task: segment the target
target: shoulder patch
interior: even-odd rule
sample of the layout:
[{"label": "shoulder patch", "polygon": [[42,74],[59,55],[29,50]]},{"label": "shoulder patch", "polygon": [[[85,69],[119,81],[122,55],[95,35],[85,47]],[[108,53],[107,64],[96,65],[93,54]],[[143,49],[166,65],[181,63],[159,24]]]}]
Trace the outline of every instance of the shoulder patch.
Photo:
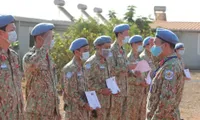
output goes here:
[{"label": "shoulder patch", "polygon": [[89,63],[88,62],[85,66],[86,69],[90,69],[91,68],[91,64]]},{"label": "shoulder patch", "polygon": [[73,73],[71,72],[67,72],[66,74],[66,78],[70,79],[72,77]]},{"label": "shoulder patch", "polygon": [[165,70],[164,75],[166,80],[172,80],[174,76],[174,72],[170,70]]},{"label": "shoulder patch", "polygon": [[2,65],[1,63],[1,68],[4,69],[8,68],[6,64],[4,62]]}]

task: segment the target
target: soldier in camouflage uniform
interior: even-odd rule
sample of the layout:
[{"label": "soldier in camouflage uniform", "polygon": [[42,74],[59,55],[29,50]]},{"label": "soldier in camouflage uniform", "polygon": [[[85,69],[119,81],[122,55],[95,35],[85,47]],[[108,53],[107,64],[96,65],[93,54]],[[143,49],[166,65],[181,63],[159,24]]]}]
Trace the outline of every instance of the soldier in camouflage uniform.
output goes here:
[{"label": "soldier in camouflage uniform", "polygon": [[26,53],[23,59],[25,80],[26,80],[26,101],[27,99],[26,108],[26,120],[57,120],[61,119],[61,117],[59,111],[59,101],[57,92],[56,87],[56,81],[55,66],[52,60],[49,55],[49,50],[51,47],[52,42],[53,38],[53,33],[52,29],[54,28],[54,25],[50,23],[41,23],[39,24],[38,24],[32,29],[31,34],[35,39],[35,45],[30,51]]},{"label": "soldier in camouflage uniform", "polygon": [[62,89],[64,90],[64,94],[63,98],[64,102],[65,118],[67,120],[89,120],[90,112],[92,109],[89,105],[86,98],[85,93],[85,91],[88,91],[87,83],[87,79],[85,77],[85,71],[83,67],[83,62],[87,60],[89,57],[89,47],[87,39],[83,38],[78,38],[72,42],[70,47],[69,49],[74,53],[74,57],[73,58],[70,62],[65,65],[62,71],[61,79],[62,85]]},{"label": "soldier in camouflage uniform", "polygon": [[[128,108],[127,110],[128,112],[127,116],[127,120],[143,120],[142,117],[144,117],[142,113],[142,103],[143,99],[145,96],[145,89],[147,86],[146,82],[145,81],[143,73],[142,73],[139,71],[129,71],[128,86],[128,100],[127,104]],[[127,56],[127,57],[129,64],[133,64],[136,66],[139,61],[141,60],[139,56],[139,55],[142,51],[143,50],[142,41],[143,40],[141,36],[140,35],[136,35],[130,38],[128,43],[130,44],[132,49]]]},{"label": "soldier in camouflage uniform", "polygon": [[161,59],[160,65],[157,69],[154,74],[154,77],[151,84],[149,94],[148,92],[147,105],[147,120],[180,120],[179,104],[180,104],[183,92],[184,83],[182,67],[180,62],[177,57],[176,53],[174,51],[175,44],[179,41],[177,36],[171,31],[166,29],[158,28],[156,31],[156,37],[154,41],[154,45],[151,49],[152,55],[157,56]]},{"label": "soldier in camouflage uniform", "polygon": [[[146,60],[151,68],[151,70],[152,68],[151,73],[156,70],[155,66],[153,62],[153,57],[150,51],[151,48],[153,44],[151,44],[151,41],[155,39],[152,37],[146,37],[143,41],[143,47],[145,48],[141,54],[140,55],[140,59]],[[141,115],[141,120],[145,120],[146,116],[146,109],[147,97],[149,89],[149,86],[145,88],[144,93],[145,94],[142,101],[144,102],[142,102]],[[146,72],[145,75],[146,78],[149,72]]]},{"label": "soldier in camouflage uniform", "polygon": [[175,46],[175,51],[177,55],[177,56],[181,62],[182,68],[184,71],[185,66],[182,56],[183,56],[185,51],[184,44],[182,43],[177,43]]},{"label": "soldier in camouflage uniform", "polygon": [[111,116],[112,120],[121,120],[126,118],[127,106],[127,89],[128,82],[127,84],[128,71],[130,68],[131,70],[133,66],[131,65],[127,65],[126,53],[123,47],[123,45],[127,43],[129,39],[129,35],[128,33],[129,29],[129,25],[125,24],[119,24],[121,25],[117,25],[113,30],[117,38],[117,39],[111,46],[111,50],[113,55],[112,58],[112,64],[113,64],[116,77],[117,83],[120,89],[120,94],[116,96],[112,96],[112,100],[111,111]]},{"label": "soldier in camouflage uniform", "polygon": [[24,119],[23,114],[24,111],[22,90],[21,85],[21,79],[22,79],[19,62],[18,56],[16,52],[9,48],[10,43],[15,41],[17,40],[16,31],[15,33],[16,28],[14,23],[14,17],[10,15],[0,15],[0,120],[22,120]]},{"label": "soldier in camouflage uniform", "polygon": [[[175,51],[177,55],[177,56],[181,63],[182,69],[184,72],[185,66],[182,56],[183,56],[185,51],[184,44],[182,43],[177,43],[175,46]],[[184,79],[187,80],[191,80],[191,79],[186,77],[184,73]]]},{"label": "soldier in camouflage uniform", "polygon": [[[97,116],[98,115],[96,119],[99,120],[107,120],[109,119],[110,107],[110,103],[111,93],[110,89],[107,88],[106,83],[106,79],[113,77],[113,72],[111,65],[112,65],[110,59],[109,61],[109,56],[112,54],[110,50],[111,42],[111,38],[107,36],[100,36],[93,43],[96,49],[96,50],[95,54],[90,57],[85,63],[86,73],[89,90],[93,90],[97,92],[97,95],[101,105],[101,110],[97,111],[98,112]],[[90,119],[95,119],[94,117]]]}]

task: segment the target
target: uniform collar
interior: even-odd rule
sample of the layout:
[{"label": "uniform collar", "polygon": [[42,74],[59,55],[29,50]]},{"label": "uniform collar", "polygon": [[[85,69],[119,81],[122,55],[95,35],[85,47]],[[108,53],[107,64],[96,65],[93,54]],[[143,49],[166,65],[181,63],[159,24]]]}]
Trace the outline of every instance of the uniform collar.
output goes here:
[{"label": "uniform collar", "polygon": [[99,64],[103,64],[102,61],[103,60],[104,63],[106,61],[106,59],[101,59],[103,58],[96,52],[95,51],[95,56],[97,61]]},{"label": "uniform collar", "polygon": [[78,70],[80,70],[84,67],[82,66],[80,66],[75,58],[75,55],[72,60],[72,62]]},{"label": "uniform collar", "polygon": [[166,57],[159,62],[159,65],[162,66],[166,60],[170,58],[170,57],[177,56],[176,53],[174,53]]}]

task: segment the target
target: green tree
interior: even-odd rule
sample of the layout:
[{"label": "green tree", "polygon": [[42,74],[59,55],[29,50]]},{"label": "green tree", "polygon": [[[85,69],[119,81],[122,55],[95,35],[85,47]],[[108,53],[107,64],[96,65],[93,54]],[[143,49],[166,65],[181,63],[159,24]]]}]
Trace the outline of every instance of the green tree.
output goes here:
[{"label": "green tree", "polygon": [[153,33],[149,24],[153,22],[148,18],[146,17],[139,17],[141,18],[137,18],[135,22],[137,26],[137,27],[139,30],[140,32],[138,33],[144,37],[148,36],[153,35]]},{"label": "green tree", "polygon": [[118,18],[116,16],[116,12],[113,10],[109,10],[108,17],[109,15],[109,20],[113,19],[114,18]]},{"label": "green tree", "polygon": [[129,6],[128,6],[126,14],[125,12],[124,20],[125,20],[129,23],[133,24],[134,22],[135,9],[136,7],[132,5],[131,5]]}]

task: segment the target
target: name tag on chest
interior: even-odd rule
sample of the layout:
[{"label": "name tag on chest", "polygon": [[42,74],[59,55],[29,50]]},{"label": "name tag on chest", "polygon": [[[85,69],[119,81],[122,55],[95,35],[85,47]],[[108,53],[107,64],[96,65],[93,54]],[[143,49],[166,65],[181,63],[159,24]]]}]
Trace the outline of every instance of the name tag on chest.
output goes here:
[{"label": "name tag on chest", "polygon": [[100,69],[105,69],[105,66],[104,65],[100,65]]}]

